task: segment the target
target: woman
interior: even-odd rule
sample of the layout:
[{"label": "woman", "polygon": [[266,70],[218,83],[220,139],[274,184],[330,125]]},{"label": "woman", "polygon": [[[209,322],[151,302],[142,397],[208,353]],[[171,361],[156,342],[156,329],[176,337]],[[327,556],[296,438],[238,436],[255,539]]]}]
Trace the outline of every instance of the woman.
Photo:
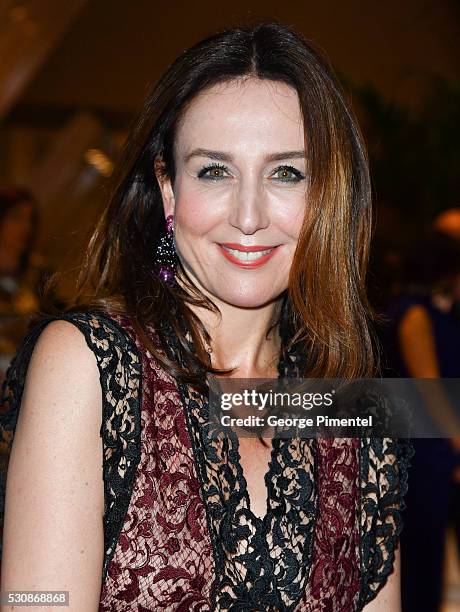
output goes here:
[{"label": "woman", "polygon": [[[388,375],[425,379],[460,378],[460,321],[455,313],[454,304],[460,299],[460,245],[457,240],[437,230],[429,232],[411,248],[405,259],[405,291],[391,302],[387,310],[388,322],[381,332],[387,355]],[[406,517],[407,525],[402,536],[402,592],[403,610],[434,612],[441,610],[442,602],[446,530],[450,522],[458,523],[459,506],[457,501],[460,464],[460,437],[448,439],[440,437],[414,439],[415,457],[411,468]],[[429,431],[447,431],[453,437],[460,429],[460,414],[446,387],[444,404],[440,402],[440,397],[433,392],[420,403],[425,412],[421,421]],[[422,530],[424,534],[424,546],[429,555],[421,557],[418,547]]]},{"label": "woman", "polygon": [[[75,308],[51,323],[49,318],[35,328],[10,373],[6,395],[13,409],[24,383],[25,364],[34,344],[8,471],[2,589],[69,589],[71,610],[104,610],[399,610],[398,547],[408,456],[404,444],[388,439],[273,439],[271,447],[249,438],[207,439],[209,413],[207,373],[249,378],[286,376],[359,377],[374,373],[369,310],[363,288],[371,213],[368,169],[362,141],[347,104],[325,61],[288,27],[271,23],[225,31],[202,41],[179,57],[155,86],[126,147],[114,195],[91,239]],[[5,429],[14,428],[13,416]]]},{"label": "woman", "polygon": [[40,289],[47,271],[43,259],[34,249],[37,236],[38,214],[38,207],[31,193],[24,189],[4,186],[0,188],[0,378],[2,379],[7,367],[26,331],[31,318],[40,307]]}]

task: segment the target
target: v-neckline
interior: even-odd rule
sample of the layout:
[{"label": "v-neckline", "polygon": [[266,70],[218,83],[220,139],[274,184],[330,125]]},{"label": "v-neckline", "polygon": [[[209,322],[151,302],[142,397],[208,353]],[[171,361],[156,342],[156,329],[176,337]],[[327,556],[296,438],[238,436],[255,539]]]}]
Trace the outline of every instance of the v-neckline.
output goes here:
[{"label": "v-neckline", "polygon": [[[264,478],[266,490],[266,512],[264,518],[254,514],[241,461],[238,435],[231,429],[222,435],[222,426],[211,420],[209,400],[188,383],[177,381],[177,386],[197,472],[200,495],[204,504],[208,528],[213,548],[216,576],[212,590],[213,609],[224,610],[243,609],[292,612],[303,597],[310,572],[318,504],[315,479],[317,445],[314,439],[286,439],[276,435],[272,436],[270,458]],[[296,355],[286,354],[282,350],[278,363],[278,380],[297,372]],[[164,335],[173,358],[177,358],[179,347],[177,336],[170,327],[166,326]]]},{"label": "v-neckline", "polygon": [[[273,472],[273,467],[276,462],[276,457],[279,452],[278,443],[280,439],[278,435],[273,435],[270,439],[269,446],[270,450],[267,468],[264,472],[263,477],[265,500],[265,514],[261,517],[254,513],[251,502],[251,497],[249,492],[248,483],[246,478],[241,460],[240,439],[236,431],[230,427],[226,429],[227,434],[233,445],[232,452],[234,456],[234,462],[242,488],[244,492],[243,496],[245,500],[245,504],[248,514],[250,514],[255,524],[259,524],[265,533],[266,525],[270,518],[271,506],[271,500],[269,482]],[[272,379],[278,381],[282,380],[282,370],[285,363],[284,359],[280,357],[277,364],[278,376]],[[206,416],[210,417],[209,407],[209,403],[206,401]],[[267,380],[266,377],[260,380]],[[253,378],[249,380],[257,380]],[[183,397],[182,404],[184,405]]]},{"label": "v-neckline", "polygon": [[[318,505],[315,482],[313,477],[316,467],[316,440],[297,440],[297,450],[307,447],[311,457],[311,479],[306,471],[297,479],[299,486],[305,486],[311,492],[308,501],[301,509],[298,497],[288,501],[287,491],[278,482],[283,480],[283,468],[290,468],[291,455],[286,462],[285,457],[292,440],[274,436],[271,440],[271,457],[264,479],[266,490],[266,512],[263,518],[258,516],[251,509],[249,492],[240,459],[238,435],[232,430],[226,437],[229,447],[224,447],[220,458],[227,456],[228,461],[219,466],[219,454],[206,433],[207,425],[198,423],[197,416],[202,408],[205,416],[208,405],[206,401],[200,406],[195,395],[187,400],[188,385],[178,384],[180,392],[186,425],[192,444],[192,449],[199,479],[200,495],[204,503],[209,531],[213,547],[216,578],[212,592],[213,610],[266,610],[272,612],[293,612],[302,599],[310,573]],[[241,597],[246,597],[244,607],[232,607],[231,601],[241,603]],[[296,539],[300,558],[296,556],[293,543]],[[278,582],[278,567],[281,571],[283,587]],[[293,598],[290,605],[285,603],[284,597]],[[298,585],[293,584],[297,577]],[[303,472],[302,466],[297,473]],[[192,405],[192,411],[186,409]],[[292,580],[285,578],[292,575]]]},{"label": "v-neckline", "polygon": [[242,463],[241,463],[240,440],[238,435],[235,432],[234,442],[235,446],[234,448],[236,457],[235,462],[239,471],[241,480],[243,484],[245,493],[246,503],[249,513],[252,515],[254,522],[260,522],[264,527],[268,519],[268,515],[270,511],[270,492],[267,481],[270,479],[273,469],[273,465],[275,460],[275,456],[278,451],[277,450],[274,443],[275,437],[270,438],[269,449],[269,458],[266,469],[263,476],[265,499],[265,514],[261,517],[254,513],[247,481]]}]

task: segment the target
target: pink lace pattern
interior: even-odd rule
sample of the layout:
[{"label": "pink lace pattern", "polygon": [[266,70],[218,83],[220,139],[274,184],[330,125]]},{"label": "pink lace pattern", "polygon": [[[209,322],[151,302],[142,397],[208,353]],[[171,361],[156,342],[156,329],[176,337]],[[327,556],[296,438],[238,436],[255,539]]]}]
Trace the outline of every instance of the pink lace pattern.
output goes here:
[{"label": "pink lace pattern", "polygon": [[318,479],[319,502],[311,572],[302,602],[298,609],[307,612],[328,612],[357,610],[360,585],[359,516],[358,511],[359,489],[359,438],[342,439],[318,439],[319,452]]},{"label": "pink lace pattern", "polygon": [[175,382],[142,347],[138,346],[143,358],[141,421],[141,457],[135,479],[130,503],[101,594],[100,612],[116,612],[164,610],[191,611],[210,610],[210,590],[213,572],[212,546],[207,530],[205,509],[201,499],[192,449]]}]

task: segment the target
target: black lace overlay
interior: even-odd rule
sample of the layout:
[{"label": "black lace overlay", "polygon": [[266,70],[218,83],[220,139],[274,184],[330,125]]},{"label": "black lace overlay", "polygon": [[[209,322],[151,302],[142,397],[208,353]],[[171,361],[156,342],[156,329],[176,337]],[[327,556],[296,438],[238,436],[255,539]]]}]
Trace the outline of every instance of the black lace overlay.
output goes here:
[{"label": "black lace overlay", "polygon": [[[301,600],[309,575],[317,509],[316,472],[317,441],[309,439],[287,439],[273,438],[271,459],[265,479],[268,496],[268,512],[262,520],[252,513],[240,460],[237,435],[216,430],[216,424],[210,420],[208,400],[186,385],[179,384],[180,391],[201,482],[202,494],[208,513],[208,523],[213,544],[217,574],[214,586],[215,609],[236,611],[251,610],[294,610]],[[408,474],[413,448],[409,440],[366,438],[360,440],[359,461],[359,499],[356,503],[360,526],[361,585],[357,610],[361,610],[383,587],[392,571],[402,525],[402,514],[408,483]],[[304,371],[305,358],[293,351],[283,354],[278,365],[279,376],[297,376]],[[166,333],[171,354],[177,354],[176,339]]]},{"label": "black lace overlay", "polygon": [[361,442],[360,474],[361,486],[360,520],[361,526],[361,590],[358,610],[362,610],[365,605],[374,598],[385,584],[393,570],[395,555],[403,525],[402,514],[405,507],[405,498],[408,487],[408,477],[411,460],[414,454],[413,443],[408,439],[372,438],[363,438]]},{"label": "black lace overlay", "polygon": [[[8,449],[8,456],[12,444],[28,367],[35,344],[41,332],[49,322],[59,319],[72,323],[82,332],[89,347],[95,355],[99,369],[103,403],[100,434],[103,444],[104,514],[104,548],[103,581],[113,554],[130,500],[134,478],[140,455],[141,362],[137,349],[127,332],[113,319],[101,313],[91,312],[80,312],[47,317],[34,326],[26,335],[8,369],[2,388],[1,436]],[[1,519],[3,522],[6,478],[3,473],[1,496]]]},{"label": "black lace overlay", "polygon": [[[213,587],[213,609],[239,611],[292,611],[302,598],[308,578],[313,544],[317,495],[314,476],[316,448],[316,440],[308,439],[273,437],[271,457],[265,479],[267,490],[267,514],[261,519],[251,511],[247,486],[240,461],[238,436],[234,431],[224,432],[210,416],[208,399],[186,384],[178,384],[199,474],[202,495],[207,511],[207,517],[215,558],[216,576]],[[284,353],[278,364],[279,376],[299,376],[299,363],[297,355]],[[172,354],[178,354],[177,341],[173,333],[165,328],[167,350]]]}]

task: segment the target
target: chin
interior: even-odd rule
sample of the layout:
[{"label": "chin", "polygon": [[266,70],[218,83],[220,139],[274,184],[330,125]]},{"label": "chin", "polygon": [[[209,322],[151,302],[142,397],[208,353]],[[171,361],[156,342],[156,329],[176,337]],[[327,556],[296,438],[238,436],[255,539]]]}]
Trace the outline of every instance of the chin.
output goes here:
[{"label": "chin", "polygon": [[260,308],[276,300],[281,295],[282,291],[275,293],[273,291],[273,287],[264,291],[247,290],[243,291],[227,290],[216,290],[212,292],[219,300],[235,307],[242,308]]},{"label": "chin", "polygon": [[[281,281],[281,277],[274,279],[272,274],[264,274],[264,278],[254,279],[254,277],[250,279],[246,276],[246,271],[232,274],[223,271],[216,265],[210,262],[206,266],[202,266],[198,275],[190,266],[185,266],[192,280],[200,290],[209,296],[211,300],[215,299],[232,306],[242,308],[260,308],[278,299],[288,286]],[[213,275],[209,274],[209,270],[213,270]]]}]

